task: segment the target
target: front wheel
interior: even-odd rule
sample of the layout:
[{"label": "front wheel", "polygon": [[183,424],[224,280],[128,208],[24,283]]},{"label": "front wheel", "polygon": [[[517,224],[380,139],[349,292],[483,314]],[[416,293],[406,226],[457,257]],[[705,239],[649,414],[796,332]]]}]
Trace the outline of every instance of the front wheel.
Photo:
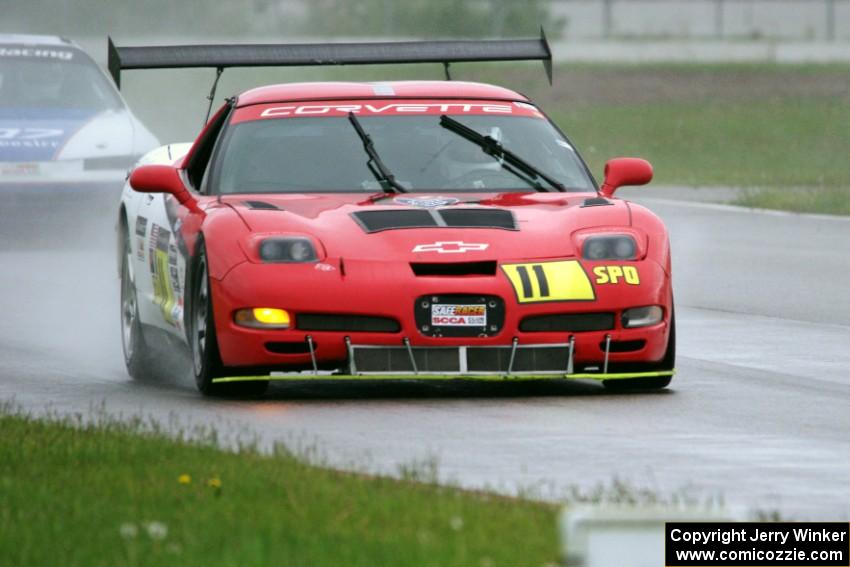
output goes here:
[{"label": "front wheel", "polygon": [[201,393],[208,396],[258,396],[263,394],[268,386],[268,381],[261,381],[226,383],[216,383],[214,379],[226,376],[227,372],[221,361],[216,335],[212,299],[210,291],[208,265],[205,247],[202,240],[195,258],[191,281],[192,289],[189,325],[189,336],[193,362],[193,368],[196,384]]}]

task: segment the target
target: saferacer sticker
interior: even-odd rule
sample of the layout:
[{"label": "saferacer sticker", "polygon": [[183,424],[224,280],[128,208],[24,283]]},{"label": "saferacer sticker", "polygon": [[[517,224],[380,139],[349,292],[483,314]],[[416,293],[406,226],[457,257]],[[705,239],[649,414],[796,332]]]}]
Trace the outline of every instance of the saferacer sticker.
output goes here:
[{"label": "saferacer sticker", "polygon": [[463,305],[441,304],[433,304],[431,314],[431,325],[436,327],[443,326],[468,326],[483,327],[487,325],[486,307],[483,305]]},{"label": "saferacer sticker", "polygon": [[519,105],[505,101],[458,100],[445,101],[423,100],[395,100],[312,102],[280,103],[253,105],[237,109],[231,123],[274,118],[335,117],[346,117],[350,113],[362,116],[371,116],[450,115],[506,115],[542,118],[542,114],[532,105]]}]

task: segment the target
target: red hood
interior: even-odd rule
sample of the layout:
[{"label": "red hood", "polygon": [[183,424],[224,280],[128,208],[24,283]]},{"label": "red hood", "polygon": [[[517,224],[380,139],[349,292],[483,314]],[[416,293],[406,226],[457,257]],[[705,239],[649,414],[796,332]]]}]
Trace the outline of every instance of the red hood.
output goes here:
[{"label": "red hood", "polygon": [[[352,213],[363,211],[394,210],[408,210],[417,208],[396,202],[400,199],[428,197],[421,194],[393,196],[371,202],[361,194],[276,194],[236,195],[223,197],[222,201],[234,208],[254,233],[310,234],[320,241],[329,257],[366,260],[471,261],[506,259],[560,257],[574,255],[570,234],[577,229],[601,226],[629,226],[629,212],[625,201],[611,200],[612,205],[583,207],[585,200],[597,196],[593,193],[525,193],[477,194],[464,193],[460,194],[440,194],[439,198],[457,199],[457,203],[438,208],[496,208],[513,212],[518,231],[495,228],[415,228],[393,229],[369,233],[352,217]],[[462,242],[466,244],[487,244],[462,253],[414,252],[414,247],[441,242]]]}]

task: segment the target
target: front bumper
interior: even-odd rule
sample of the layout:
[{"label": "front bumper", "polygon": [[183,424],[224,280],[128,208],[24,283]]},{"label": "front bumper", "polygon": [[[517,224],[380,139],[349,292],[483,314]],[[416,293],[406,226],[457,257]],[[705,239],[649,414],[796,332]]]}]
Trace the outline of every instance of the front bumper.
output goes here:
[{"label": "front bumper", "polygon": [[[399,349],[413,348],[500,347],[572,344],[572,367],[568,373],[566,356],[561,367],[546,370],[553,375],[600,373],[618,374],[655,371],[667,348],[672,308],[669,277],[658,263],[648,260],[626,263],[638,269],[641,284],[633,285],[620,281],[617,285],[594,283],[594,300],[520,303],[509,279],[500,269],[493,276],[444,277],[415,277],[407,262],[345,261],[344,273],[338,261],[329,259],[321,264],[285,265],[242,263],[230,270],[221,280],[211,280],[218,343],[223,363],[232,369],[291,370],[342,370],[350,375],[358,375],[357,364],[351,371],[351,347],[378,346]],[[423,335],[414,318],[415,300],[425,295],[493,295],[505,300],[504,324],[497,334],[478,337],[436,337]],[[299,313],[337,313],[387,317],[398,321],[397,332],[333,331],[299,330]],[[580,332],[558,331],[529,332],[521,330],[521,322],[528,316],[564,313],[600,313],[613,313],[611,328]],[[294,317],[293,328],[280,330],[249,329],[235,324],[232,317],[236,310],[255,306],[274,307],[290,310]],[[656,325],[639,328],[624,328],[620,317],[626,308],[658,304],[664,308],[664,319]],[[540,374],[502,367],[495,370],[495,375]],[[444,368],[435,373],[419,367],[419,377],[432,374],[451,376]],[[590,275],[598,263],[581,262],[583,269]],[[390,369],[393,375],[405,374],[414,368]],[[457,375],[481,375],[466,368]]]},{"label": "front bumper", "polygon": [[[242,263],[233,268],[221,280],[211,280],[217,337],[223,364],[235,370],[257,368],[265,374],[268,370],[340,370],[356,376],[351,370],[351,346],[379,346],[395,348],[488,347],[573,344],[571,374],[599,373],[605,370],[607,344],[607,371],[613,374],[654,371],[652,364],[664,359],[670,330],[671,299],[670,278],[659,264],[650,260],[626,263],[639,271],[640,285],[632,285],[622,281],[614,285],[594,283],[593,301],[569,301],[520,303],[508,277],[500,270],[493,276],[452,277],[414,277],[407,262],[345,261],[344,271],[338,261],[328,259],[322,264],[280,265]],[[417,299],[429,294],[492,295],[503,299],[505,304],[504,324],[498,334],[480,337],[432,337],[422,333],[415,320],[414,305]],[[300,313],[338,313],[386,317],[398,321],[397,332],[332,331],[300,330],[298,324]],[[558,331],[526,332],[519,328],[527,316],[563,313],[613,313],[613,326],[607,329],[577,332]],[[251,329],[239,326],[232,320],[235,310],[258,306],[283,308],[294,315],[293,328],[280,330]],[[621,315],[625,309],[647,305],[661,305],[664,309],[664,320],[652,326],[628,329],[622,326]],[[587,274],[593,274],[597,263],[581,261],[582,267]],[[502,374],[518,374],[521,370],[500,368]],[[567,374],[567,362],[565,358],[561,374]],[[419,375],[430,374],[425,368]],[[445,376],[444,368],[437,373]]]}]

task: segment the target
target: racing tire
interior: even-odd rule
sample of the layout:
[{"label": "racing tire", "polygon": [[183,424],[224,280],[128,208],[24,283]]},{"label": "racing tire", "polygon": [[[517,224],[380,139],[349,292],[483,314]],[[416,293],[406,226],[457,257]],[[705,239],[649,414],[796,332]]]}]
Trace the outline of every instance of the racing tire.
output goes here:
[{"label": "racing tire", "polygon": [[199,239],[198,248],[194,258],[190,284],[191,288],[190,317],[187,325],[192,359],[193,372],[198,390],[205,396],[228,397],[259,397],[268,389],[268,381],[259,381],[224,383],[215,383],[214,379],[228,375],[227,369],[222,364],[216,336],[212,299],[210,288],[206,249],[203,240]]},{"label": "racing tire", "polygon": [[[603,385],[607,390],[616,392],[625,391],[641,391],[658,390],[666,388],[672,380],[672,376],[660,376],[658,377],[647,377],[627,379],[604,380]],[[672,371],[675,367],[676,338],[675,329],[675,311],[671,315],[670,332],[666,351],[663,359],[658,364],[656,370],[661,371]]]},{"label": "racing tire", "polygon": [[132,266],[132,250],[126,222],[122,222],[121,278],[120,299],[121,314],[122,348],[127,372],[134,380],[143,381],[150,381],[157,378],[155,357],[144,336],[144,330],[139,318],[137,294]]}]

